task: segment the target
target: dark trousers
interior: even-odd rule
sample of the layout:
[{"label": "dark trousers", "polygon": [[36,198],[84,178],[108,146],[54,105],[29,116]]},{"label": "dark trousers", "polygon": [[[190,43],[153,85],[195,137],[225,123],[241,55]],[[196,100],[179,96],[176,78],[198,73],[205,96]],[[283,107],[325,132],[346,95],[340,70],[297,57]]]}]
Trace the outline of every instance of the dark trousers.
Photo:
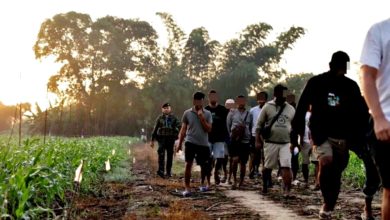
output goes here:
[{"label": "dark trousers", "polygon": [[299,170],[299,153],[296,154],[296,156],[293,152],[292,154],[291,163],[291,167],[293,175],[293,180],[296,180],[297,174]]},{"label": "dark trousers", "polygon": [[250,142],[250,153],[249,170],[252,175],[259,172],[260,165],[262,160],[262,149],[257,149],[255,146],[255,137],[252,136]]},{"label": "dark trousers", "polygon": [[365,185],[363,191],[367,198],[368,197],[373,197],[373,196],[379,189],[380,183],[381,183],[379,174],[377,168],[371,155],[369,154],[363,154],[361,158],[363,161],[365,169],[366,178]]},{"label": "dark trousers", "polygon": [[[159,146],[157,151],[158,153],[158,162],[159,166],[158,171],[161,173],[165,173],[164,170],[165,166],[166,168],[166,172],[169,176],[171,173],[172,166],[174,147],[174,139],[162,139],[164,140],[159,140],[158,143]],[[165,153],[167,154],[167,158],[166,165],[165,164]]]}]

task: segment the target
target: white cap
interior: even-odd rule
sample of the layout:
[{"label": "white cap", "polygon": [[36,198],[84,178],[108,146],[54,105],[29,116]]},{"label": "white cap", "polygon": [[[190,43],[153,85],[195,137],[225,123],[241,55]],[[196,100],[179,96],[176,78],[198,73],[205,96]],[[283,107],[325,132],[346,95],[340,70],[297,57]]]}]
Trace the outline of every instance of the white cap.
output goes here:
[{"label": "white cap", "polygon": [[232,99],[228,99],[225,101],[225,105],[228,104],[235,104],[235,101]]}]

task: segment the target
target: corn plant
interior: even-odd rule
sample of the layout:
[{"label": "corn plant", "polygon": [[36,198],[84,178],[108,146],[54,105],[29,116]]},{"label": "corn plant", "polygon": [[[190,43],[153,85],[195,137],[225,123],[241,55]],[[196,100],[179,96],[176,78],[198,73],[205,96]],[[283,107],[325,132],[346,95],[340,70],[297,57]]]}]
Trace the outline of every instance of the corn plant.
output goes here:
[{"label": "corn plant", "polygon": [[30,138],[25,140],[20,148],[14,139],[7,145],[6,137],[0,137],[0,218],[21,219],[54,218],[56,214],[54,208],[62,208],[68,204],[65,194],[67,192],[72,192],[74,186],[73,181],[76,169],[82,160],[84,161],[83,176],[83,180],[81,184],[81,192],[93,192],[101,179],[101,174],[104,170],[104,162],[109,159],[113,168],[126,157],[127,148],[123,147],[135,140],[124,137],[101,137],[81,139],[82,138],[54,138],[45,143],[39,138]]}]

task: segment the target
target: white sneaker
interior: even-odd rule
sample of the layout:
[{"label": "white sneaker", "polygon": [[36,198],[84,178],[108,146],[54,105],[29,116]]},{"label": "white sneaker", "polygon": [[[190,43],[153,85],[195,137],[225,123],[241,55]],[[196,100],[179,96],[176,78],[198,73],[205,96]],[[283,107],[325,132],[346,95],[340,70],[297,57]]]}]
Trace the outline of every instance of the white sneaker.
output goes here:
[{"label": "white sneaker", "polygon": [[292,185],[296,186],[300,184],[300,181],[298,180],[294,180],[292,183]]}]

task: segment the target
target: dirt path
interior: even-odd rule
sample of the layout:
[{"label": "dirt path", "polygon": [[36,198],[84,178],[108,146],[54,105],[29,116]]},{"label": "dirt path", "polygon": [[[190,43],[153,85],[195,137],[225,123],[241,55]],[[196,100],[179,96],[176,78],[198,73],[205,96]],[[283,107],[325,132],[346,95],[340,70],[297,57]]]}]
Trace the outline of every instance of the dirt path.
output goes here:
[{"label": "dirt path", "polygon": [[[157,151],[144,144],[131,145],[132,157],[130,161],[133,162],[131,170],[134,179],[126,183],[108,182],[103,183],[100,193],[95,195],[83,196],[77,199],[76,204],[77,219],[189,219],[193,220],[204,219],[264,219],[268,220],[281,219],[285,220],[294,219],[317,219],[318,211],[321,204],[321,197],[320,193],[296,186],[291,193],[295,196],[287,201],[281,196],[280,187],[276,181],[274,186],[266,197],[260,194],[260,184],[258,180],[246,180],[246,185],[240,190],[231,191],[229,185],[223,184],[209,192],[203,193],[199,192],[199,169],[194,168],[192,185],[193,189],[193,196],[189,198],[184,198],[180,195],[183,188],[183,162],[180,158],[175,159],[173,170],[174,176],[169,179],[163,179],[155,175],[157,163]],[[358,219],[364,203],[364,196],[358,191],[350,191],[341,193],[339,204],[336,208],[335,219]],[[374,202],[374,211],[379,217],[380,207],[379,202]]]},{"label": "dirt path", "polygon": [[[243,205],[249,208],[258,213],[263,213],[273,220],[279,220],[298,219],[303,220],[310,219],[303,216],[300,216],[292,211],[291,209],[280,204],[274,202],[256,192],[252,191],[243,191],[238,190],[234,191],[227,191],[225,192],[227,196],[233,198],[238,201]],[[309,218],[312,219],[317,219],[315,218]]]},{"label": "dirt path", "polygon": [[[238,203],[232,198],[227,197],[222,190],[218,189],[203,193],[199,192],[198,188],[199,184],[199,175],[198,168],[194,168],[192,185],[193,187],[193,196],[189,198],[184,198],[180,195],[183,188],[182,172],[177,171],[178,174],[169,179],[162,179],[155,175],[157,162],[157,154],[155,150],[143,144],[138,144],[130,147],[134,158],[131,171],[135,179],[127,183],[119,183],[113,182],[103,183],[101,192],[97,195],[83,196],[79,197],[76,202],[76,207],[77,219],[188,219],[192,220],[205,219],[268,219],[265,215],[252,211],[248,208]],[[183,162],[180,160],[175,160],[174,165],[174,170],[183,170]]]}]

